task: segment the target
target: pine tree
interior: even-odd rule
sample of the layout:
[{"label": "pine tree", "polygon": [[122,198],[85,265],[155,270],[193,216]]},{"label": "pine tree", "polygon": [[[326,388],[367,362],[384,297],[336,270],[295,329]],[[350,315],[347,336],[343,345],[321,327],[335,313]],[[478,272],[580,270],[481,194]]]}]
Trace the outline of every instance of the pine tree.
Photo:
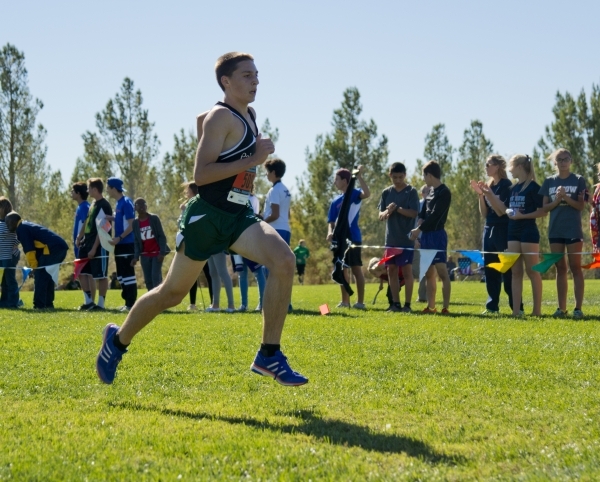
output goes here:
[{"label": "pine tree", "polygon": [[[50,170],[46,162],[46,147],[44,143],[46,131],[41,124],[36,124],[36,118],[43,105],[41,101],[32,97],[28,85],[28,75],[25,65],[25,55],[12,45],[7,43],[0,52],[0,194],[7,196],[11,201],[15,210],[19,211],[24,218],[36,217],[35,212],[43,207],[39,205],[45,197],[45,190],[51,175]],[[41,220],[43,216],[36,220]]]},{"label": "pine tree", "polygon": [[363,235],[363,244],[375,243],[380,244],[383,238],[385,226],[378,219],[378,205],[380,193],[389,181],[386,171],[388,160],[388,141],[385,135],[379,136],[376,124],[372,119],[368,122],[359,118],[362,111],[359,91],[355,88],[349,88],[344,92],[342,106],[334,111],[332,124],[333,131],[325,135],[317,136],[314,151],[306,150],[307,171],[298,181],[299,196],[292,206],[292,221],[294,226],[300,227],[300,237],[305,238],[311,250],[311,263],[308,267],[308,274],[312,282],[322,282],[328,280],[331,270],[331,254],[326,241],[327,231],[327,215],[330,202],[337,193],[334,188],[333,181],[335,171],[340,168],[352,169],[362,164],[365,168],[364,177],[371,191],[371,197],[363,203],[360,216],[360,224]]}]

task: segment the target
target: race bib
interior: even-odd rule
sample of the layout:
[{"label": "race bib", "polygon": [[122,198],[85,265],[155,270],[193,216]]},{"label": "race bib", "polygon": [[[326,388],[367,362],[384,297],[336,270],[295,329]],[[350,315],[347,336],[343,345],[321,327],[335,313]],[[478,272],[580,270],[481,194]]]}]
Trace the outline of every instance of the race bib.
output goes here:
[{"label": "race bib", "polygon": [[256,167],[254,166],[246,171],[238,174],[234,181],[230,192],[227,197],[228,201],[244,205],[248,204],[248,199],[251,192],[254,180],[256,176]]}]

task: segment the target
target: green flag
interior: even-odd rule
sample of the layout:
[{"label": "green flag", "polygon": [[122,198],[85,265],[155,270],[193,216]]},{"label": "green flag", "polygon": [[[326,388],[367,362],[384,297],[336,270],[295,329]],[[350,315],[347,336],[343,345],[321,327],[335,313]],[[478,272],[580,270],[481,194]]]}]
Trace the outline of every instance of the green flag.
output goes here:
[{"label": "green flag", "polygon": [[544,273],[564,256],[564,253],[543,253],[542,256],[543,258],[541,262],[532,267],[532,269],[540,273]]}]

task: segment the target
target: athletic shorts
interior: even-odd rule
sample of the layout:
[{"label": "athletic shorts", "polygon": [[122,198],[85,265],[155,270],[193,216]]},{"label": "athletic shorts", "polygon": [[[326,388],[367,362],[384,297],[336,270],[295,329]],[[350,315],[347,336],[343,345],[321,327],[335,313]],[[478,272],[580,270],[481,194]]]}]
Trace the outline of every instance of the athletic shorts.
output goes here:
[{"label": "athletic shorts", "polygon": [[299,276],[300,276],[304,275],[305,271],[306,264],[296,264],[297,272]]},{"label": "athletic shorts", "polygon": [[229,251],[230,246],[234,244],[243,232],[253,224],[260,223],[261,219],[256,216],[251,208],[247,207],[237,214],[227,212],[213,206],[202,199],[197,195],[189,201],[179,223],[179,231],[176,238],[177,251],[179,251],[182,241],[185,241],[185,255],[194,261],[204,261],[213,255],[225,251]]},{"label": "athletic shorts", "polygon": [[[82,269],[81,274],[86,274],[90,275],[95,279],[102,279],[107,278],[108,266],[108,252],[99,246],[96,252],[96,256],[89,261]],[[89,248],[86,246],[81,246],[79,249],[79,259],[83,259],[88,257]]]},{"label": "athletic shorts", "polygon": [[583,239],[579,238],[549,238],[549,243],[552,244],[560,244],[569,245],[581,242],[583,242]]},{"label": "athletic shorts", "polygon": [[432,261],[432,265],[439,263],[446,263],[447,259],[447,248],[448,240],[446,231],[443,228],[442,230],[432,231],[426,231],[421,233],[421,240],[420,238],[421,249],[439,250],[438,251]]},{"label": "athletic shorts", "polygon": [[[362,266],[361,251],[360,247],[349,248],[344,257],[344,262],[345,266],[351,267],[358,266]],[[352,242],[353,245],[360,246],[361,243]]]},{"label": "athletic shorts", "polygon": [[400,267],[413,263],[414,253],[414,249],[405,249],[399,254],[395,256],[390,260],[385,262],[386,266],[394,265]]},{"label": "athletic shorts", "polygon": [[526,243],[539,244],[540,238],[538,229],[536,225],[525,225],[527,226],[516,228],[518,229],[513,228],[509,225],[508,237],[508,241],[517,241],[522,243]]}]

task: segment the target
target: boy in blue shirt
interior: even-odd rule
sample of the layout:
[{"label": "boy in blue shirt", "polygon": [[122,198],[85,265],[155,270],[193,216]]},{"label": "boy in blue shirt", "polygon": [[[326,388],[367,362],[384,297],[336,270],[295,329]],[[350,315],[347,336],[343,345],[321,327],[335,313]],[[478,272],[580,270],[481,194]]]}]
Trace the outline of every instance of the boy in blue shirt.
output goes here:
[{"label": "boy in blue shirt", "polygon": [[117,200],[114,217],[107,217],[107,219],[114,220],[115,237],[109,242],[115,246],[115,257],[117,277],[122,289],[122,297],[126,304],[119,310],[124,312],[130,310],[133,306],[137,298],[137,283],[133,261],[134,259],[134,246],[133,223],[135,219],[135,209],[131,199],[124,195],[125,190],[121,179],[114,177],[107,179],[107,192],[110,197]]},{"label": "boy in blue shirt", "polygon": [[[77,182],[72,185],[71,198],[78,203],[75,216],[73,231],[73,246],[75,259],[79,259],[79,247],[76,240],[82,235],[89,212],[90,204],[87,200],[89,195],[87,183],[83,182]],[[81,310],[87,310],[93,307],[94,303],[96,288],[96,284],[94,279],[90,274],[80,273],[79,279],[84,298],[84,303],[78,308]]]},{"label": "boy in blue shirt", "polygon": [[34,309],[53,309],[55,284],[52,277],[44,267],[60,264],[65,259],[68,248],[67,243],[59,235],[40,225],[22,220],[20,215],[13,211],[6,216],[6,224],[9,231],[16,234],[23,247],[24,253],[30,267],[34,269]]}]

